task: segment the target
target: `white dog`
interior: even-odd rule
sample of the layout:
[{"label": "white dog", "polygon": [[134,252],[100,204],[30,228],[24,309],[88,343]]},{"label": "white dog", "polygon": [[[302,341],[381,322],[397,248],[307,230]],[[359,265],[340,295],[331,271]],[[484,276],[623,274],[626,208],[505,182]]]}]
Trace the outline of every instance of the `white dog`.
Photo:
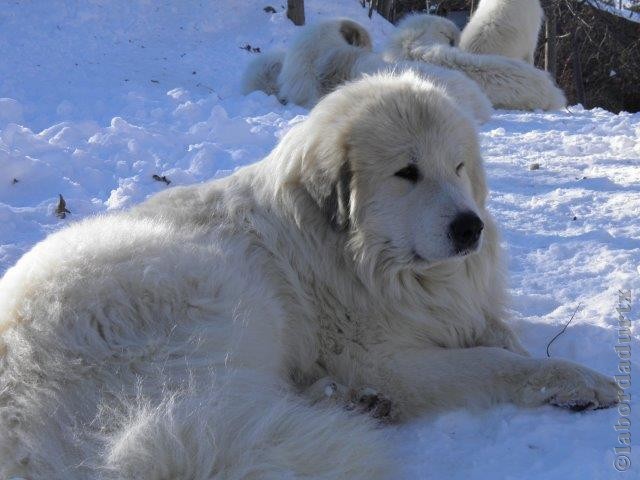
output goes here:
[{"label": "white dog", "polygon": [[501,55],[533,64],[536,47],[543,17],[543,12],[539,0],[480,0],[478,7],[463,30],[460,41],[460,48],[471,53]]},{"label": "white dog", "polygon": [[616,403],[617,386],[599,373],[560,359],[529,358],[505,321],[502,267],[496,226],[485,206],[487,191],[475,126],[440,89],[414,75],[370,77],[335,90],[317,105],[306,121],[294,127],[267,158],[220,181],[166,190],[132,211],[93,218],[68,227],[35,246],[0,280],[0,317],[2,348],[0,363],[0,477],[87,479],[274,479],[290,478],[381,479],[394,477],[381,431],[367,415],[402,420],[429,411],[507,401],[526,406],[549,404],[574,408],[600,408]]},{"label": "white dog", "polygon": [[[272,53],[251,63],[245,72],[243,82],[245,94],[255,90],[261,90],[271,95],[275,87],[277,96],[285,103],[289,101],[305,107],[310,108],[325,95],[347,81],[358,79],[365,75],[393,71],[397,73],[412,70],[424,78],[438,84],[466,111],[480,123],[487,121],[492,113],[491,104],[478,85],[458,72],[420,62],[400,61],[388,63],[379,55],[371,52],[371,40],[365,28],[354,21],[342,19],[333,19],[303,28],[285,55],[281,67],[281,52]],[[443,31],[453,39],[456,33],[447,31],[449,21],[445,21]],[[441,38],[436,27],[430,33],[437,38]],[[275,71],[279,71],[276,88],[273,80]]]},{"label": "white dog", "polygon": [[477,83],[490,100],[494,107],[499,108],[525,110],[552,110],[562,108],[566,105],[566,99],[563,93],[554,83],[549,74],[522,61],[510,59],[500,55],[480,55],[464,52],[458,48],[449,46],[449,42],[443,36],[433,35],[432,31],[447,31],[445,25],[449,23],[449,32],[456,28],[452,22],[440,17],[428,15],[411,15],[406,25],[402,21],[391,38],[385,52],[385,59],[390,62],[405,60],[421,61],[462,72]]},{"label": "white dog", "polygon": [[294,39],[285,56],[281,71],[278,77],[279,97],[284,101],[310,108],[323,96],[332,91],[339,85],[350,79],[350,63],[362,53],[370,52],[372,48],[371,38],[365,28],[350,19],[335,19],[304,27]]}]

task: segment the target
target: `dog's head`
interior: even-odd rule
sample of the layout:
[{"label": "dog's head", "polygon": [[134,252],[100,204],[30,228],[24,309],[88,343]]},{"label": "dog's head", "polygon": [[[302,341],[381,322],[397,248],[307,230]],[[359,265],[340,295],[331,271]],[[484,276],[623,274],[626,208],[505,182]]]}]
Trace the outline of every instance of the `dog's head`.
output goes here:
[{"label": "dog's head", "polygon": [[437,45],[458,46],[460,38],[460,31],[454,23],[443,17],[424,14],[413,14],[405,17],[400,21],[394,33],[391,37],[385,55],[390,60],[395,61],[410,58],[410,53],[412,49]]},{"label": "dog's head", "polygon": [[320,46],[322,51],[318,53],[325,54],[330,49],[340,48],[346,44],[352,47],[358,48],[368,51],[372,51],[372,40],[368,32],[364,26],[348,18],[333,18],[308,25],[299,31],[294,43],[304,43],[304,47],[299,45],[293,49],[301,51],[304,55],[308,55],[311,48]]},{"label": "dog's head", "polygon": [[297,180],[313,200],[324,218],[334,230],[349,236],[349,246],[354,250],[354,258],[401,268],[421,269],[475,252],[482,242],[483,219],[487,214],[484,207],[487,192],[476,132],[472,122],[440,89],[411,73],[399,75],[377,75],[349,84],[330,94],[317,105],[299,130],[292,133],[301,157],[296,174]]},{"label": "dog's head", "polygon": [[337,21],[339,25],[339,31],[344,40],[350,45],[364,49],[371,52],[372,46],[372,42],[369,34],[363,26],[356,22],[349,19],[341,19]]}]

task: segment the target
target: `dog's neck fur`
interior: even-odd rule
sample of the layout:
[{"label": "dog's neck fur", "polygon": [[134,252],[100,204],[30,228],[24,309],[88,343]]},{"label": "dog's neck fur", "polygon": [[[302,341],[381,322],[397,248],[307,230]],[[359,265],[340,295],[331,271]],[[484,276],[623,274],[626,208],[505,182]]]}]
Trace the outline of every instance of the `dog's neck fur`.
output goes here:
[{"label": "dog's neck fur", "polygon": [[[502,298],[502,278],[495,274],[500,252],[490,250],[497,242],[485,241],[479,252],[460,259],[451,260],[424,270],[401,268],[391,261],[381,262],[368,253],[371,262],[361,262],[353,230],[336,231],[303,185],[278,178],[271,172],[283,171],[272,163],[283,160],[274,156],[244,168],[227,178],[196,187],[175,188],[165,192],[174,202],[161,201],[163,211],[155,211],[153,198],[134,210],[138,214],[170,218],[186,229],[208,225],[212,217],[220,219],[215,228],[218,234],[243,232],[250,237],[250,248],[264,250],[266,254],[260,258],[277,259],[258,266],[265,274],[279,279],[278,283],[297,288],[283,288],[283,292],[303,292],[284,305],[288,322],[304,323],[309,336],[319,336],[322,351],[305,351],[305,345],[313,344],[298,338],[287,339],[292,358],[286,363],[300,365],[303,371],[320,362],[331,363],[331,355],[339,355],[345,348],[350,355],[357,355],[361,346],[392,341],[415,347],[430,345],[454,348],[474,345],[485,329],[487,318],[502,318],[502,305],[490,304],[490,299]],[[497,235],[494,223],[487,213],[485,235]],[[447,306],[457,304],[457,311],[466,311],[465,317],[452,318]],[[168,208],[179,210],[181,215],[165,215]],[[480,305],[469,300],[485,298]]]},{"label": "dog's neck fur", "polygon": [[[502,317],[502,305],[491,305],[488,299],[497,297],[493,292],[502,290],[502,278],[489,272],[501,271],[498,251],[490,251],[493,241],[484,242],[479,252],[460,259],[453,259],[427,269],[417,269],[374,258],[368,263],[359,260],[359,251],[350,226],[346,231],[336,231],[315,202],[300,184],[284,182],[264,186],[260,196],[268,202],[277,201],[286,217],[273,220],[287,223],[286,228],[274,228],[279,232],[288,232],[292,228],[298,228],[298,234],[280,239],[278,245],[265,245],[271,254],[282,255],[286,253],[296,277],[293,281],[301,282],[307,295],[304,301],[314,303],[315,297],[330,298],[331,302],[321,301],[312,306],[318,316],[331,315],[344,317],[345,323],[342,329],[365,330],[376,336],[385,337],[385,330],[394,333],[389,337],[402,338],[398,331],[425,332],[423,337],[404,338],[406,342],[419,345],[427,343],[450,347],[472,346],[485,327],[485,321],[488,316]],[[451,318],[446,308],[453,301],[467,312],[466,318]],[[484,291],[485,305],[473,304],[465,293],[471,290]],[[497,236],[495,225],[487,212],[487,224],[485,235]],[[321,312],[315,307],[329,304],[334,306],[335,312]],[[446,340],[452,338],[451,330],[455,331],[456,344],[448,344]],[[367,330],[358,328],[360,322],[368,322]],[[437,335],[438,328],[433,325],[440,325],[442,335]],[[263,168],[270,168],[267,160]]]}]

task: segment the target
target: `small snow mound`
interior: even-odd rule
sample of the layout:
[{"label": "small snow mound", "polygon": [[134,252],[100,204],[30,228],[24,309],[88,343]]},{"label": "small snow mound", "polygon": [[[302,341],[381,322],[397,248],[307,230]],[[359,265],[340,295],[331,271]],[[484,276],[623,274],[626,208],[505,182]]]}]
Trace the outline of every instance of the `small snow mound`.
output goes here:
[{"label": "small snow mound", "polygon": [[0,127],[4,127],[9,123],[18,123],[18,124],[23,122],[23,107],[18,101],[11,98],[0,98]]}]

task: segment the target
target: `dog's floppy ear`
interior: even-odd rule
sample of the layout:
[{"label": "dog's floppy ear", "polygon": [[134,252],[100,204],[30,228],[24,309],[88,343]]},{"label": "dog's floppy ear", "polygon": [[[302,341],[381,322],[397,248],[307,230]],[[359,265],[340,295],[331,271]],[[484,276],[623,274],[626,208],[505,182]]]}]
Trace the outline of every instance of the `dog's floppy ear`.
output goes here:
[{"label": "dog's floppy ear", "polygon": [[339,169],[337,178],[332,183],[330,193],[328,197],[321,199],[320,206],[323,213],[330,223],[333,229],[337,231],[344,231],[349,227],[350,204],[351,185],[352,173],[348,161],[344,161]]},{"label": "dog's floppy ear", "polygon": [[330,149],[326,150],[317,145],[307,151],[303,162],[302,183],[310,196],[318,206],[320,211],[335,231],[344,231],[348,229],[350,222],[350,208],[351,184],[353,175],[346,149],[339,147],[334,143]]},{"label": "dog's floppy ear", "polygon": [[479,151],[472,154],[472,161],[466,163],[467,174],[469,177],[472,188],[472,193],[475,201],[478,206],[485,208],[488,194],[488,189],[484,170],[483,161]]},{"label": "dog's floppy ear", "polygon": [[350,20],[342,20],[340,27],[340,33],[347,43],[353,46],[367,49],[371,49],[372,43],[369,34],[362,26],[355,22]]}]

